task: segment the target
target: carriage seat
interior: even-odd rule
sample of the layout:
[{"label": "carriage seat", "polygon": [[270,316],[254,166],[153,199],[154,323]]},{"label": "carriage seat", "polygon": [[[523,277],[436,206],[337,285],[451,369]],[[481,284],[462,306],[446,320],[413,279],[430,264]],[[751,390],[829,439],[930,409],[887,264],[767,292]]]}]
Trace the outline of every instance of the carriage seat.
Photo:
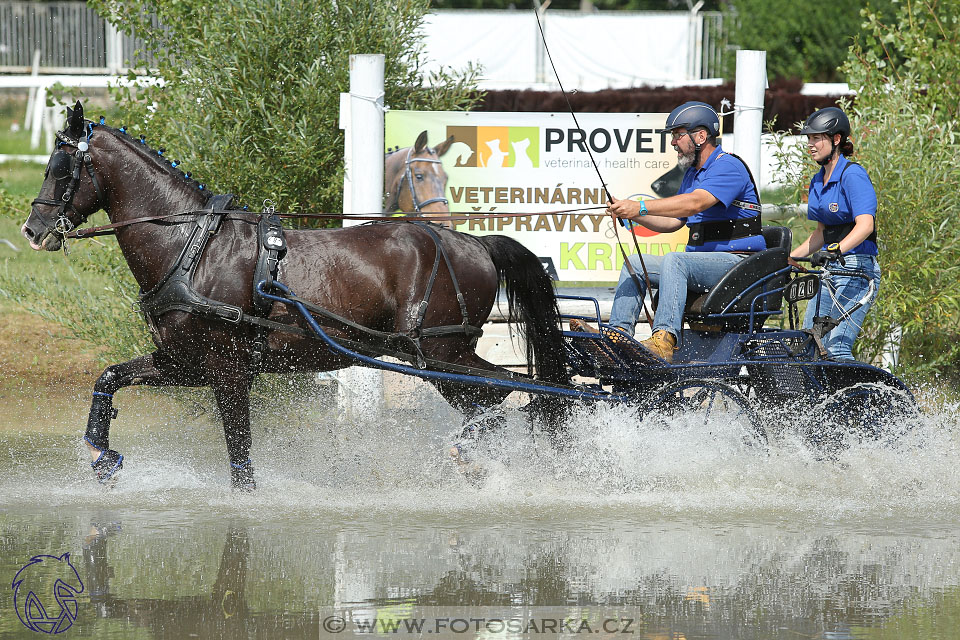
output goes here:
[{"label": "carriage seat", "polygon": [[[733,316],[718,318],[709,316],[722,313],[748,313],[755,297],[761,293],[785,286],[788,278],[788,272],[761,283],[757,282],[763,278],[787,267],[787,258],[792,248],[792,232],[789,228],[776,226],[764,226],[762,232],[768,249],[748,256],[727,272],[711,290],[689,302],[685,317],[692,327],[713,330],[743,331],[749,328],[749,316]],[[769,295],[757,301],[754,327],[758,328],[770,316],[770,312],[780,311],[782,304],[782,295]],[[728,309],[728,305],[743,293],[742,297]]]}]

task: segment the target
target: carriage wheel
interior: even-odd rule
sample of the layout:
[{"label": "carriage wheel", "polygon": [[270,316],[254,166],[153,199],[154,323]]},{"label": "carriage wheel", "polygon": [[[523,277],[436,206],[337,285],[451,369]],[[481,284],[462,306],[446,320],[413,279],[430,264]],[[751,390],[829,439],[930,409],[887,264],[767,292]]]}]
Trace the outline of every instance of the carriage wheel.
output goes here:
[{"label": "carriage wheel", "polygon": [[883,384],[871,383],[860,383],[837,391],[813,409],[813,419],[805,428],[803,435],[808,445],[828,457],[834,457],[853,443],[885,440],[892,442],[903,435],[912,428],[919,414],[919,409],[915,401],[909,394]]},{"label": "carriage wheel", "polygon": [[745,441],[749,444],[767,444],[767,434],[751,404],[745,395],[730,385],[720,382],[708,380],[689,380],[668,384],[656,390],[641,408],[641,416],[651,415],[666,416],[682,414],[687,415],[696,414],[704,424],[716,419],[742,423],[747,431]]}]

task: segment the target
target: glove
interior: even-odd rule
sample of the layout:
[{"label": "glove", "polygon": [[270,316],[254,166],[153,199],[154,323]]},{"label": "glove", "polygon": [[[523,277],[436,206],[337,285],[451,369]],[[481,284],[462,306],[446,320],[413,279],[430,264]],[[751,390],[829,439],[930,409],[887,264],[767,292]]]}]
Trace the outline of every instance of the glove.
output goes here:
[{"label": "glove", "polygon": [[838,243],[832,243],[825,248],[812,254],[810,258],[810,262],[812,266],[817,267],[823,266],[829,262],[838,261],[842,265],[846,265]]}]

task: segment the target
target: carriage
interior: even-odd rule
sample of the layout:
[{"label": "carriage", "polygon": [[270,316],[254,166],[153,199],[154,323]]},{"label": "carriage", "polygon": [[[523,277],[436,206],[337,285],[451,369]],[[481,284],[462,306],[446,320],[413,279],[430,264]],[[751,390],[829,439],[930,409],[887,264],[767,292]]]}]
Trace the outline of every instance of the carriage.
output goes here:
[{"label": "carriage", "polygon": [[[393,371],[429,380],[449,380],[480,387],[496,387],[538,396],[567,398],[581,402],[628,403],[643,415],[682,412],[699,412],[704,420],[714,418],[744,421],[751,438],[763,444],[769,440],[764,415],[774,409],[780,420],[795,418],[804,438],[821,452],[833,453],[849,436],[874,439],[890,436],[917,407],[909,388],[890,372],[867,363],[832,359],[821,340],[838,322],[831,317],[817,316],[812,330],[798,329],[800,302],[821,305],[821,282],[837,276],[864,277],[861,273],[821,264],[819,270],[798,269],[787,264],[793,234],[787,227],[767,226],[762,231],[769,249],[751,255],[727,273],[710,291],[688,301],[685,317],[687,327],[673,362],[663,361],[627,335],[602,322],[600,306],[596,298],[556,294],[557,301],[585,302],[595,310],[591,315],[561,313],[562,321],[581,319],[598,325],[599,332],[563,331],[565,358],[578,383],[550,384],[520,375],[459,367],[441,362],[416,361],[407,353],[390,354],[407,363],[388,362],[365,354],[364,344],[334,340],[313,317],[323,311],[301,301],[280,283],[260,283],[262,294],[275,302],[295,307],[326,347],[364,366]],[[866,303],[875,292],[870,287],[857,305]],[[781,321],[776,327],[765,324],[780,317]]]},{"label": "carriage", "polygon": [[[743,418],[753,440],[764,441],[769,433],[760,414],[765,407],[794,408],[812,442],[838,447],[851,429],[868,438],[885,434],[885,426],[915,407],[908,389],[895,376],[866,363],[833,361],[820,342],[832,321],[821,317],[810,332],[797,329],[796,304],[814,294],[831,269],[801,275],[787,264],[791,233],[783,227],[764,228],[768,249],[745,258],[708,293],[691,301],[682,348],[672,365],[654,357],[633,340],[601,324],[598,304],[593,302],[600,334],[565,331],[553,286],[538,257],[514,240],[503,236],[470,236],[414,217],[334,230],[284,230],[278,218],[233,207],[229,195],[213,195],[140,137],[85,119],[79,101],[58,136],[40,191],[21,230],[35,250],[57,251],[70,239],[113,233],[141,290],[140,308],[157,350],[106,368],[95,383],[85,437],[96,476],[106,482],[123,466],[123,456],[109,445],[114,393],[130,385],[211,387],[222,419],[233,487],[255,489],[248,391],[254,378],[263,373],[334,370],[355,364],[400,372],[428,380],[469,422],[518,391],[531,395],[529,414],[559,431],[568,402],[631,404],[643,415],[687,410]],[[525,334],[530,370],[524,375],[484,361],[474,350],[502,286],[510,315]],[[106,210],[111,223],[97,228],[76,229],[98,210]],[[437,156],[423,141],[423,148],[403,159]],[[783,302],[787,302],[786,327],[764,326],[769,320],[784,319]]]}]

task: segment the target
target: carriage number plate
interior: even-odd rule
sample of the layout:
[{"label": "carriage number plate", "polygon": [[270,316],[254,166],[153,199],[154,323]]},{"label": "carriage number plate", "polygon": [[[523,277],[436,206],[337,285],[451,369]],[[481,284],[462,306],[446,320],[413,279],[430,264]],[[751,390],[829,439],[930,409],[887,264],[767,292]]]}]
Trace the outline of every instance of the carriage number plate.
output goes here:
[{"label": "carriage number plate", "polygon": [[803,300],[809,300],[815,297],[819,290],[820,281],[818,277],[813,275],[808,275],[793,279],[787,286],[784,292],[784,298],[789,303],[794,303]]}]

